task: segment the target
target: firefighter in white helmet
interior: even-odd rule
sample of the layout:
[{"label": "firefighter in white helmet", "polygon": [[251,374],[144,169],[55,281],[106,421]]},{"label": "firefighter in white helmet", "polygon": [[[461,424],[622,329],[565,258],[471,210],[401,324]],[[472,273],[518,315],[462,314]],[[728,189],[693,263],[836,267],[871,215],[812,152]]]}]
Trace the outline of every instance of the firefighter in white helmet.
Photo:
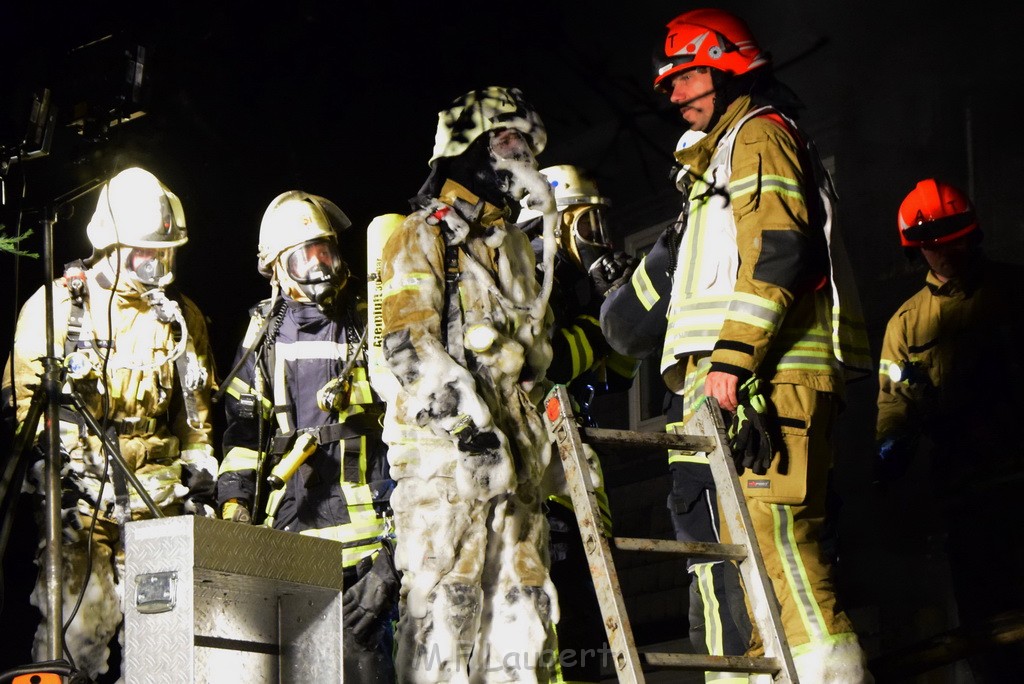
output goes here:
[{"label": "firefighter in white helmet", "polygon": [[[94,677],[108,670],[109,644],[122,622],[121,600],[124,557],[122,523],[151,516],[147,502],[166,515],[189,513],[214,516],[213,497],[217,462],[211,442],[210,392],[216,376],[204,317],[191,299],[171,289],[176,250],[188,241],[181,201],[150,172],[134,167],[125,169],[103,184],[87,233],[94,250],[91,258],[70,264],[52,287],[54,350],[62,359],[65,393],[74,393],[117,448],[127,467],[144,488],[150,502],[131,489],[116,458],[109,458],[99,436],[71,404],[61,407],[60,448],[67,462],[62,481],[63,514],[63,621],[71,620],[64,641],[79,671]],[[15,407],[18,422],[25,419],[48,352],[45,342],[45,290],[40,287],[20,310],[12,358],[14,386],[10,387],[11,365],[4,374],[4,407]],[[26,482],[39,496],[44,494],[41,463],[30,469]],[[31,601],[46,615],[46,582],[42,572]],[[45,623],[36,632],[33,657],[44,660],[47,646]]]},{"label": "firefighter in white helmet", "polygon": [[391,482],[388,478],[386,448],[381,439],[382,402],[370,386],[366,361],[367,307],[360,288],[355,288],[338,240],[351,223],[336,204],[322,197],[293,189],[276,197],[265,211],[259,231],[258,269],[271,283],[271,296],[250,309],[250,326],[238,348],[235,363],[225,382],[226,429],[216,495],[224,518],[343,542],[344,587],[344,681],[370,684],[394,682],[389,635],[398,592],[398,575],[394,568],[392,539],[387,521]]},{"label": "firefighter in white helmet", "polygon": [[401,682],[547,682],[545,651],[557,613],[557,598],[548,574],[547,535],[540,484],[552,451],[535,393],[549,363],[547,291],[535,279],[535,262],[528,238],[510,220],[520,198],[530,191],[554,219],[553,201],[534,160],[547,140],[542,121],[516,88],[491,87],[466,93],[440,113],[429,176],[412,203],[413,210],[383,247],[383,355],[401,387],[386,413],[385,432],[396,489],[392,497],[398,541],[396,558],[403,573],[396,664]]},{"label": "firefighter in white helmet", "polygon": [[[553,359],[547,373],[548,387],[556,383],[567,385],[577,415],[586,426],[597,426],[591,411],[592,402],[604,394],[629,390],[640,363],[612,349],[606,342],[599,323],[600,308],[606,294],[627,282],[637,260],[612,245],[608,217],[611,201],[601,194],[592,175],[573,165],[555,165],[541,170],[552,189],[558,213],[554,282],[550,304],[553,313],[552,342]],[[555,662],[554,682],[599,682],[602,678],[602,655],[608,653],[605,631],[580,531],[564,478],[561,460],[553,457],[546,484],[550,491],[546,507],[550,531],[551,574],[559,597],[559,622],[556,627],[559,657]],[[604,485],[599,455],[588,445],[584,444],[606,535],[612,535],[612,516]],[[530,208],[528,195],[518,218],[518,224],[531,238],[538,260],[542,259],[544,240],[541,232],[542,214]]]}]

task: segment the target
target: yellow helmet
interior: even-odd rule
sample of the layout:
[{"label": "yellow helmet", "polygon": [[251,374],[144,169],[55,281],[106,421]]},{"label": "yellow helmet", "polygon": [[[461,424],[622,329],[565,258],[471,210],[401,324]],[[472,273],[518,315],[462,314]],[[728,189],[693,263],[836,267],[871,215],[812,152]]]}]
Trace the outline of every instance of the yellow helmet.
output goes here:
[{"label": "yellow helmet", "polygon": [[150,172],[138,167],[131,167],[120,172],[102,186],[95,211],[87,227],[87,237],[97,253],[114,246],[154,249],[172,248],[187,243],[187,236],[184,212],[179,198],[165,186]]},{"label": "yellow helmet", "polygon": [[347,216],[336,204],[325,198],[294,189],[278,195],[268,206],[261,222],[258,247],[258,268],[260,273],[269,279],[272,275],[274,262],[288,249],[319,238],[336,238],[338,233],[348,228],[352,224]]}]

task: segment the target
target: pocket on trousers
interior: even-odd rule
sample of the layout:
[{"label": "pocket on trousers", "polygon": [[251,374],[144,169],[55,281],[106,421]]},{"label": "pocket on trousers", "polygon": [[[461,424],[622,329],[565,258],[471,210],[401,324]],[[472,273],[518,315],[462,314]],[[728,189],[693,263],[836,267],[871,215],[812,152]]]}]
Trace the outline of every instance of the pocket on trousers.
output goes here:
[{"label": "pocket on trousers", "polygon": [[790,426],[784,424],[780,427],[783,445],[779,448],[768,472],[764,475],[757,475],[747,468],[739,478],[740,484],[745,496],[750,499],[757,499],[768,503],[793,505],[803,503],[807,496],[808,466],[808,449],[809,439],[806,424],[802,427]]}]

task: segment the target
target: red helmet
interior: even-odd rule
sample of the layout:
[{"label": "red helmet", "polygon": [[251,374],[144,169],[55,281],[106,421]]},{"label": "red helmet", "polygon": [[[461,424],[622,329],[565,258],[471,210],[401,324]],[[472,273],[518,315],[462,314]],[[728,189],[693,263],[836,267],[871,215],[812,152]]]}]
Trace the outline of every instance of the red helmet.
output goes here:
[{"label": "red helmet", "polygon": [[917,247],[950,242],[979,229],[973,205],[967,195],[956,187],[934,179],[926,179],[919,182],[903,201],[898,211],[898,223],[901,245],[905,247]]},{"label": "red helmet", "polygon": [[682,71],[701,66],[714,68],[732,75],[740,75],[768,64],[770,60],[767,54],[761,50],[745,22],[732,14],[718,9],[698,9],[681,14],[669,23],[664,52],[656,51],[654,59],[655,87],[664,89],[667,79]]}]

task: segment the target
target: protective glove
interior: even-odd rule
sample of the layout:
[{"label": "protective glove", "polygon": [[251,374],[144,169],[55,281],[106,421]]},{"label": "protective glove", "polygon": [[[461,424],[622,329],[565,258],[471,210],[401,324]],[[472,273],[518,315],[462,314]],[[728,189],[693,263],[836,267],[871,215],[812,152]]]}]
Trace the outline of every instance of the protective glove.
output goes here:
[{"label": "protective glove", "polygon": [[372,561],[369,557],[363,559],[357,567],[358,580],[343,593],[343,627],[351,633],[356,642],[368,647],[376,645],[380,640],[386,625],[386,618],[397,600],[400,584],[400,576],[394,564],[393,548],[389,539],[383,539],[380,551]]},{"label": "protective glove", "polygon": [[246,524],[251,523],[251,514],[246,504],[237,499],[231,499],[223,504],[221,511],[221,519]]},{"label": "protective glove", "polygon": [[209,517],[216,517],[215,476],[218,466],[215,457],[200,450],[186,450],[182,455],[181,483],[189,490],[184,497],[184,509],[185,513]]},{"label": "protective glove", "polygon": [[605,297],[629,280],[640,260],[620,250],[616,250],[600,256],[589,269],[590,276],[598,293]]},{"label": "protective glove", "polygon": [[727,433],[729,443],[738,473],[742,473],[744,468],[748,468],[758,475],[766,474],[774,457],[774,451],[768,429],[767,416],[768,403],[766,397],[760,393],[758,378],[752,377],[738,389],[738,405]]},{"label": "protective glove", "polygon": [[915,446],[913,439],[902,436],[890,436],[879,443],[873,469],[874,481],[879,483],[897,480],[905,475],[910,465],[912,456]]}]

